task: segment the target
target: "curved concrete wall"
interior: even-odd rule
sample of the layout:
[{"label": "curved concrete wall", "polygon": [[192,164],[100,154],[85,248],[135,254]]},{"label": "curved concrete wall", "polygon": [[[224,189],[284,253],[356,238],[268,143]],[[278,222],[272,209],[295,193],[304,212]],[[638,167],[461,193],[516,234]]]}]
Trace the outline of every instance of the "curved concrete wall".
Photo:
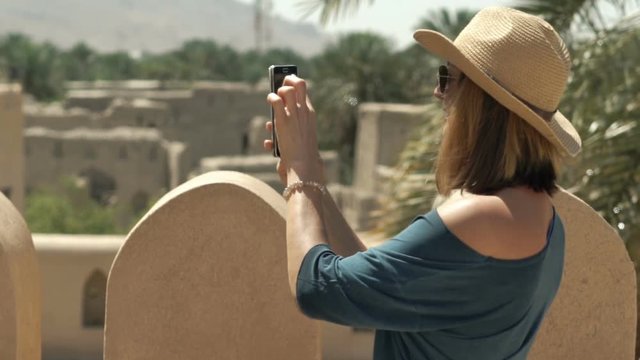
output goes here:
[{"label": "curved concrete wall", "polygon": [[105,334],[105,359],[302,359],[320,359],[319,324],[301,315],[288,288],[285,236],[285,203],[281,196],[263,182],[244,174],[232,172],[213,172],[193,179],[165,195],[132,230],[116,258],[109,274]]},{"label": "curved concrete wall", "polygon": [[41,358],[40,348],[41,336],[40,332],[41,304],[40,276],[35,252],[30,233],[23,219],[7,198],[0,194],[0,360],[37,360]]},{"label": "curved concrete wall", "polygon": [[563,190],[554,196],[554,204],[563,222],[565,228],[566,248],[565,265],[562,282],[557,295],[543,323],[529,358],[533,360],[562,359],[570,360],[591,359],[634,359],[636,335],[637,307],[636,298],[637,294],[636,273],[623,241],[611,226],[587,204],[570,193]]}]

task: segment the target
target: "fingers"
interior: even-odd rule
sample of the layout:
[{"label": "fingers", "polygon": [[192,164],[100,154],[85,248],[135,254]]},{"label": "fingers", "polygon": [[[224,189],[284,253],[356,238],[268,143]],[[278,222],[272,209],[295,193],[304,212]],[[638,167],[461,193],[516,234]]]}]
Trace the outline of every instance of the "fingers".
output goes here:
[{"label": "fingers", "polygon": [[284,105],[288,111],[289,114],[297,112],[298,107],[298,103],[296,98],[295,89],[291,86],[284,86],[279,88],[277,92],[278,96],[284,100]]},{"label": "fingers", "polygon": [[278,89],[277,93],[283,100],[285,107],[285,112],[290,113],[298,109],[304,112],[308,111],[315,112],[307,93],[307,86],[306,81],[294,75],[288,75],[283,82],[283,86]]},{"label": "fingers", "polygon": [[[279,134],[278,142],[283,158],[288,156],[301,157],[305,157],[305,154],[311,152],[310,148],[317,148],[317,140],[315,132],[315,112],[309,112],[310,104],[307,94],[306,83],[300,78],[288,76],[285,80],[283,86],[278,89],[277,94],[273,93],[268,95],[267,100],[272,106],[274,116],[272,120],[265,123],[265,129],[270,132],[277,128]],[[265,150],[272,150],[276,145],[270,140],[266,140],[262,143]]]},{"label": "fingers", "polygon": [[294,87],[296,96],[296,101],[300,106],[307,107],[308,103],[307,88],[306,81],[300,78],[295,75],[290,75],[284,78],[283,85]]},{"label": "fingers", "polygon": [[[276,171],[278,174],[282,183],[286,186],[287,182],[286,168],[281,158],[279,158],[276,167]],[[271,140],[264,140],[263,145],[263,146],[267,151],[271,151],[273,146],[273,144]]]},{"label": "fingers", "polygon": [[277,95],[273,93],[270,93],[267,98],[267,100],[271,105],[273,107],[275,118],[279,118],[282,119],[286,118],[287,114],[285,109],[285,105],[282,97]]},{"label": "fingers", "polygon": [[315,111],[311,103],[309,96],[307,94],[306,98],[306,102],[305,102],[307,109],[311,112],[315,112]]}]

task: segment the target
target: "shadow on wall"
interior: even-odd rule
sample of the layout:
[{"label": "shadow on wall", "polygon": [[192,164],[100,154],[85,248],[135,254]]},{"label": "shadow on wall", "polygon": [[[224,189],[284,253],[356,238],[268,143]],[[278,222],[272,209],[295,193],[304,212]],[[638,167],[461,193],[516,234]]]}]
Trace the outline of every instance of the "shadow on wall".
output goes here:
[{"label": "shadow on wall", "polygon": [[114,195],[117,190],[117,184],[113,177],[102,171],[94,168],[90,168],[80,172],[78,178],[79,181],[88,189],[89,195],[95,201],[104,206],[114,203]]},{"label": "shadow on wall", "polygon": [[107,285],[107,276],[101,270],[96,269],[90,275],[84,285],[82,319],[83,327],[88,328],[104,328],[106,291]]}]

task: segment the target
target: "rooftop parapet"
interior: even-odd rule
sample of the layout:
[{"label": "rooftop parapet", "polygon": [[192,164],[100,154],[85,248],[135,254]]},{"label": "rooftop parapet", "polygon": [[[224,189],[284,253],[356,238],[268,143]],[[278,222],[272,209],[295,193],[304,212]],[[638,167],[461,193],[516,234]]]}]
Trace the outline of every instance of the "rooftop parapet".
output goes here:
[{"label": "rooftop parapet", "polygon": [[64,140],[82,139],[85,140],[107,140],[120,141],[124,140],[147,141],[160,141],[163,139],[160,131],[156,129],[129,127],[118,127],[111,129],[101,129],[77,128],[63,131],[53,130],[41,127],[32,127],[25,130],[25,136],[30,137],[46,137]]}]

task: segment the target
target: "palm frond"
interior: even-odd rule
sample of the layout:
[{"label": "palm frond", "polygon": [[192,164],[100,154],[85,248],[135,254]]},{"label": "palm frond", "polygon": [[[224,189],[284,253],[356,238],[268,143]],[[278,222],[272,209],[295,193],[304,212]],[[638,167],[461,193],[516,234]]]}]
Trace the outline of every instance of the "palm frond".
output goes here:
[{"label": "palm frond", "polygon": [[640,140],[640,66],[636,60],[640,55],[640,27],[633,25],[637,14],[623,18],[609,29],[601,32],[591,39],[585,40],[575,45],[574,58],[574,70],[563,105],[567,107],[575,125],[583,139],[583,151],[577,162],[565,175],[563,181],[574,187],[576,193],[593,207],[614,227],[626,241],[640,241],[634,238],[640,231],[640,150],[637,145]]},{"label": "palm frond", "polygon": [[624,31],[636,28],[640,26],[640,10],[636,10],[636,11],[632,13],[622,17],[612,28],[614,30]]},{"label": "palm frond", "polygon": [[314,14],[319,11],[320,13],[319,20],[322,25],[326,25],[332,21],[336,21],[340,19],[353,14],[362,7],[363,3],[368,3],[370,6],[375,0],[301,0],[296,4],[304,19]]},{"label": "palm frond", "polygon": [[514,3],[517,8],[525,12],[540,15],[544,18],[560,32],[565,32],[569,31],[571,26],[577,17],[584,16],[585,12],[595,7],[596,0],[565,0],[561,1],[553,0],[517,0]]}]

